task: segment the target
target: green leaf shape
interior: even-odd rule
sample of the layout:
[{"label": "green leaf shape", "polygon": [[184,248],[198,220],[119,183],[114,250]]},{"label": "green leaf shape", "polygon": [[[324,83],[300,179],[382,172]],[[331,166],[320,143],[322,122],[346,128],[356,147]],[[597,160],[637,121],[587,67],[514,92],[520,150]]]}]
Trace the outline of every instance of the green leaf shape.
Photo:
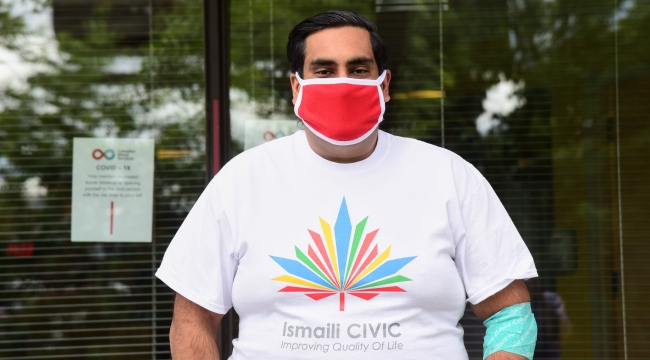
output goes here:
[{"label": "green leaf shape", "polygon": [[333,284],[329,278],[307,257],[296,245],[295,247],[296,253],[296,257],[324,280],[330,284],[335,288],[339,287],[334,284]]},{"label": "green leaf shape", "polygon": [[356,288],[349,289],[352,290],[357,290],[375,287],[401,282],[407,281],[411,281],[411,279],[401,275],[397,275],[392,277],[381,280]]},{"label": "green leaf shape", "polygon": [[355,230],[353,241],[351,249],[347,263],[346,273],[342,283],[345,284],[347,281],[354,258],[355,259],[360,241],[362,237],[368,217],[366,217],[360,222],[356,225]]}]

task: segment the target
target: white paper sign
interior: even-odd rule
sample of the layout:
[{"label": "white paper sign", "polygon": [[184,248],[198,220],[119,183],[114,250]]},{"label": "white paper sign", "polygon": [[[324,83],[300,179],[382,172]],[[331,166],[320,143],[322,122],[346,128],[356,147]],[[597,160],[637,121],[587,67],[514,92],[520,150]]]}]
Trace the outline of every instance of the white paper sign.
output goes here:
[{"label": "white paper sign", "polygon": [[245,128],[244,149],[246,150],[272,140],[292,134],[299,130],[298,124],[298,120],[245,120]]},{"label": "white paper sign", "polygon": [[152,236],[154,149],[154,141],[150,139],[74,138],[73,147],[72,209],[71,222],[71,241],[76,242],[152,242]]}]

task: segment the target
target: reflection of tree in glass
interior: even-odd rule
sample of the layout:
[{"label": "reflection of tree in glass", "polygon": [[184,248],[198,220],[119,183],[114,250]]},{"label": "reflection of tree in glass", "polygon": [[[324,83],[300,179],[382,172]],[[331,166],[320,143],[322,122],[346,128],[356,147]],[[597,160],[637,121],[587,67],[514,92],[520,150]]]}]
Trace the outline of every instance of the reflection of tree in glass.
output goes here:
[{"label": "reflection of tree in glass", "polygon": [[[34,28],[29,24],[42,15],[52,24],[50,2],[23,1],[19,12],[12,3],[0,2],[0,53],[10,53],[19,74],[10,83],[0,76],[0,154],[0,250],[12,243],[24,250],[23,244],[34,244],[30,257],[12,256],[26,253],[15,251],[2,259],[1,266],[5,269],[0,276],[0,313],[4,316],[0,326],[0,340],[13,351],[2,356],[89,355],[103,349],[102,353],[120,352],[138,358],[151,351],[152,249],[161,253],[205,184],[202,1],[153,1],[152,34],[116,30],[112,19],[130,6],[147,8],[149,1],[126,4],[118,2],[70,3],[73,13],[86,5],[90,14],[82,18],[73,16],[63,19],[77,32],[54,31],[51,25],[43,29]],[[152,248],[151,244],[104,244],[70,243],[70,214],[72,137],[146,137],[155,139],[157,151],[155,186],[155,241],[161,245]],[[149,29],[148,17],[145,23],[136,27]],[[65,1],[55,4],[60,11]],[[26,194],[43,194],[37,198]]]},{"label": "reflection of tree in glass", "polygon": [[[235,101],[231,114],[232,132],[234,136],[232,154],[236,155],[244,149],[241,140],[245,119],[297,119],[293,114],[292,98],[289,80],[289,66],[286,59],[286,51],[287,37],[292,28],[307,17],[323,11],[334,9],[346,9],[372,16],[374,11],[374,1],[351,2],[340,0],[297,1],[244,1],[231,1],[230,6],[231,21],[230,25],[231,95]],[[250,111],[242,112],[241,108],[247,106]]]},{"label": "reflection of tree in glass", "polygon": [[[611,277],[618,271],[612,268],[613,253],[607,249],[613,235],[611,218],[616,211],[612,194],[615,161],[613,157],[616,72],[615,56],[618,56],[620,79],[649,76],[640,63],[650,61],[650,48],[644,38],[650,35],[650,2],[622,1],[616,11],[610,1],[520,1],[503,2],[473,1],[451,4],[449,12],[444,14],[445,77],[455,80],[446,86],[445,113],[448,147],[464,156],[478,167],[493,185],[532,251],[540,270],[542,291],[556,291],[555,265],[548,253],[548,243],[553,227],[579,227],[585,245],[578,250],[589,260],[589,265],[582,264],[579,277],[571,279],[568,284],[583,284],[584,288],[562,294],[569,312],[589,307],[592,319],[581,321],[582,330],[573,332],[562,352],[583,351],[582,344],[588,344],[604,358],[613,358],[616,350],[615,304],[608,299],[615,299]],[[526,82],[520,94],[526,99],[525,105],[506,116],[499,116],[499,129],[482,138],[477,131],[475,121],[485,110],[482,105],[486,90],[501,82],[497,74],[504,74],[506,81]],[[650,134],[646,126],[636,137],[645,140]],[[618,49],[615,42],[614,24],[618,29]],[[582,279],[590,275],[589,285]],[[589,325],[600,329],[593,332]],[[622,118],[622,124],[631,120]],[[643,151],[639,144],[636,151]]]}]

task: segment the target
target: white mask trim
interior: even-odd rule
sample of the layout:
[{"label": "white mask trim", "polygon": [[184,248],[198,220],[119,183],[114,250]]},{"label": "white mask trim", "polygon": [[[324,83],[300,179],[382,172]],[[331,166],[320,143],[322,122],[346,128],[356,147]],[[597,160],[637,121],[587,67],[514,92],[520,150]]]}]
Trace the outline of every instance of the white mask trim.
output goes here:
[{"label": "white mask trim", "polygon": [[385,104],[383,91],[380,85],[383,83],[386,75],[386,71],[385,69],[379,77],[379,78],[370,80],[366,79],[344,78],[328,78],[302,79],[298,73],[295,74],[298,81],[301,86],[294,107],[294,113],[299,119],[298,111],[302,98],[302,87],[310,85],[349,84],[372,86],[377,86],[379,96],[381,111],[376,125],[366,133],[357,139],[346,141],[340,141],[329,138],[315,130],[303,120],[303,124],[313,133],[320,138],[332,144],[342,146],[354,145],[361,142],[367,138],[377,129],[379,124],[383,121],[383,115],[385,111]]},{"label": "white mask trim", "polygon": [[343,77],[329,78],[314,78],[305,80],[301,78],[297,71],[295,75],[298,81],[301,86],[314,85],[343,84],[341,83],[350,84],[372,86],[377,86],[381,84],[384,80],[386,76],[386,70],[384,70],[380,76],[376,79],[360,79]]},{"label": "white mask trim", "polygon": [[334,145],[347,146],[357,144],[368,138],[372,133],[374,131],[377,129],[379,124],[377,124],[365,134],[358,138],[353,140],[346,141],[342,141],[336,140],[329,138],[310,127],[307,123],[303,121],[304,126],[306,127],[313,133],[320,138]]}]

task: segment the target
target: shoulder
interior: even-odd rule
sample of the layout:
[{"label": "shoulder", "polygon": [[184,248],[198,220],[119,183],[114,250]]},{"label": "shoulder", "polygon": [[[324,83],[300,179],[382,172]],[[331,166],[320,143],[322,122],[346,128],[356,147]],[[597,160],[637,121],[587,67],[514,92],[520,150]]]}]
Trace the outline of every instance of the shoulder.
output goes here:
[{"label": "shoulder", "polygon": [[426,162],[432,165],[447,165],[455,170],[459,170],[467,168],[470,171],[481,174],[474,168],[475,167],[453,151],[416,139],[403,137],[386,133],[391,142],[391,150],[403,156],[408,156],[418,160],[418,162]]},{"label": "shoulder", "polygon": [[299,133],[294,133],[294,134],[273,140],[244,151],[233,158],[224,166],[224,170],[228,167],[235,168],[245,166],[253,162],[263,161],[269,158],[286,157],[293,153]]},{"label": "shoulder", "polygon": [[295,149],[298,133],[292,135],[286,136],[263,144],[244,151],[234,157],[221,168],[215,177],[214,181],[225,186],[232,185],[243,178],[256,177],[263,173],[270,168],[277,168],[285,164],[290,163],[295,154]]},{"label": "shoulder", "polygon": [[457,191],[460,200],[464,199],[472,191],[485,180],[482,174],[470,163],[454,152],[450,150],[418,140],[387,134],[390,140],[391,152],[398,156],[401,162],[405,162],[417,167],[421,167],[427,170],[437,177],[448,177]]}]

